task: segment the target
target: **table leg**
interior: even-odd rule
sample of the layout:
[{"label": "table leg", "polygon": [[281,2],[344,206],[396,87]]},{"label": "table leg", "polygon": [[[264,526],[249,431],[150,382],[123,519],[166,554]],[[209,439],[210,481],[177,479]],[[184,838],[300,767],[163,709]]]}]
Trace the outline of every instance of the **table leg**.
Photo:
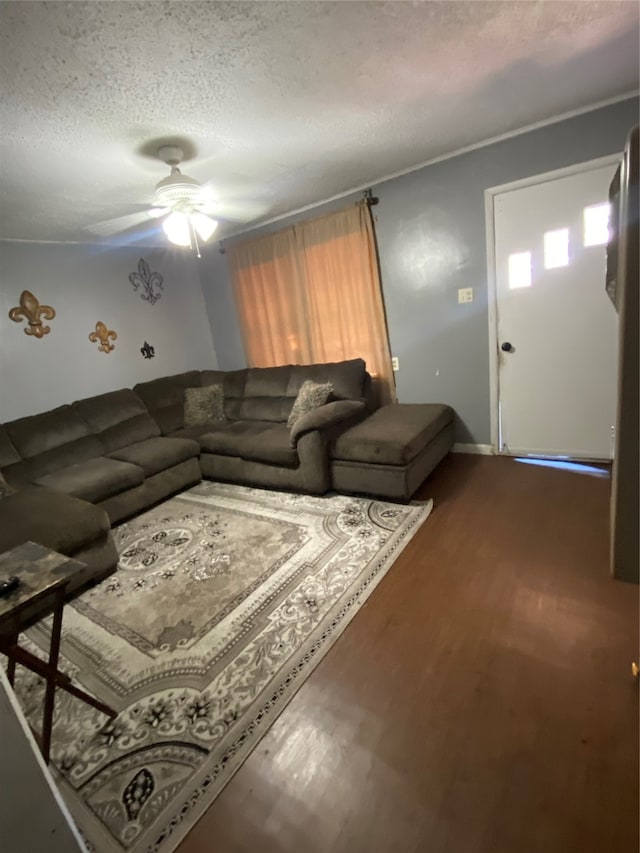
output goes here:
[{"label": "table leg", "polygon": [[7,654],[7,664],[6,671],[8,680],[12,688],[14,687],[16,663],[16,660],[10,652],[11,648],[17,645],[18,633],[16,633],[11,640],[8,641],[5,653]]},{"label": "table leg", "polygon": [[45,763],[49,764],[52,726],[58,666],[63,610],[64,606],[64,590],[60,590],[56,595],[50,644],[49,656],[46,679],[46,688],[43,717],[42,740],[42,752]]}]

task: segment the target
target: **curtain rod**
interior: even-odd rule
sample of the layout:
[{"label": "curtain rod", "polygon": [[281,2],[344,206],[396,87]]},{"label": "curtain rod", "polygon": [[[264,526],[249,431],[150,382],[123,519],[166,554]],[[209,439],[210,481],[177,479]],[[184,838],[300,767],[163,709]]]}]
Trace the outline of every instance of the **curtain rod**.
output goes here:
[{"label": "curtain rod", "polygon": [[[363,199],[368,206],[371,207],[379,204],[379,197],[373,195],[373,192],[371,188],[368,188],[363,191]],[[219,243],[219,250],[221,254],[226,254],[226,248],[222,239]]]},{"label": "curtain rod", "polygon": [[379,204],[379,199],[377,196],[373,196],[372,188],[366,188],[363,193],[363,197],[369,207]]}]

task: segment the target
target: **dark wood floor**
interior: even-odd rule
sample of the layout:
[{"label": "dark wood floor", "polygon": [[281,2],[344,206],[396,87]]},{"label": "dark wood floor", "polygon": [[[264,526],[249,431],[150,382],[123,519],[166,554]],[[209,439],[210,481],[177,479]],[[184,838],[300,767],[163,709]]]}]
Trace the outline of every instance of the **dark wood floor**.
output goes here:
[{"label": "dark wood floor", "polygon": [[629,666],[638,657],[638,588],[609,578],[607,566],[607,524],[609,480],[524,465],[505,458],[454,456],[445,461],[417,495],[436,499],[434,512],[349,627],[179,849],[179,853],[453,853],[631,853],[638,850],[638,690]]}]

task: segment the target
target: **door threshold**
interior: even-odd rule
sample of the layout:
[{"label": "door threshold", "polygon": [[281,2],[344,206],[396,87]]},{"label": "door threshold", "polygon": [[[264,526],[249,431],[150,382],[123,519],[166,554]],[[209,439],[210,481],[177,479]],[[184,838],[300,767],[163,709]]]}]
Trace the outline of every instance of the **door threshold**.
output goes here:
[{"label": "door threshold", "polygon": [[545,467],[598,477],[606,478],[610,477],[610,462],[599,462],[595,460],[580,461],[566,457],[564,458],[554,457],[529,456],[525,457],[513,457],[515,462]]}]

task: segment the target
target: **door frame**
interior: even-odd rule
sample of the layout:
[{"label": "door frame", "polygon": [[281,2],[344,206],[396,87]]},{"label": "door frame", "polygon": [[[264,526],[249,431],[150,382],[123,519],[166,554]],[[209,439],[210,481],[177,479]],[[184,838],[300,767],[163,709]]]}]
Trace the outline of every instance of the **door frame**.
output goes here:
[{"label": "door frame", "polygon": [[622,159],[621,152],[534,175],[507,183],[487,188],[484,192],[485,202],[486,252],[487,262],[487,295],[490,393],[490,439],[494,455],[511,455],[500,449],[499,384],[497,293],[495,242],[494,197],[499,194],[594,170],[609,165],[617,165]]}]

